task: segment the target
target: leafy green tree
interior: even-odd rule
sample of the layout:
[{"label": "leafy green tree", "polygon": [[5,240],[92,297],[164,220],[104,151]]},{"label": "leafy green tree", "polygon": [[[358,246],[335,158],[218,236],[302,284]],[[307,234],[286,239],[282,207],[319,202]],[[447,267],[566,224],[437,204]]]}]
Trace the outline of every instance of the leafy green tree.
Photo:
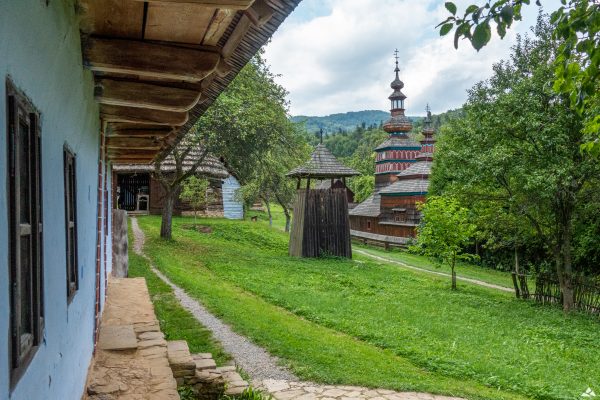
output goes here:
[{"label": "leafy green tree", "polygon": [[354,201],[359,203],[365,200],[372,195],[375,187],[375,178],[372,174],[370,175],[361,175],[350,179],[348,183],[348,187],[353,191],[354,195]]},{"label": "leafy green tree", "polygon": [[229,168],[239,180],[242,186],[240,193],[246,203],[258,198],[265,203],[269,212],[271,202],[277,202],[282,206],[289,226],[291,201],[293,194],[293,183],[284,175],[294,166],[307,158],[309,150],[304,136],[300,134],[298,125],[289,120],[289,105],[286,99],[287,90],[275,82],[276,75],[272,74],[260,51],[200,119],[197,128],[199,133],[209,138],[214,144],[210,150],[225,159]]},{"label": "leafy green tree", "polygon": [[455,268],[457,260],[473,259],[474,256],[465,252],[466,247],[471,241],[475,233],[476,226],[469,219],[469,211],[460,205],[459,200],[449,197],[430,196],[426,202],[418,207],[422,213],[422,221],[418,229],[417,243],[416,247],[425,254],[437,260],[441,263],[445,263],[451,267],[452,283],[452,289],[456,291],[456,275]]},{"label": "leafy green tree", "polygon": [[[541,18],[535,29],[536,38],[519,37],[509,60],[494,65],[494,75],[488,80],[477,84],[470,90],[463,117],[451,121],[440,135],[433,167],[432,190],[439,194],[457,196],[473,210],[488,208],[477,204],[485,203],[507,217],[514,230],[512,237],[506,231],[502,235],[519,244],[533,236],[535,242],[545,244],[546,256],[552,259],[562,292],[564,309],[568,311],[574,308],[573,275],[574,222],[586,203],[584,188],[591,187],[598,191],[599,163],[579,150],[584,140],[581,116],[571,108],[565,95],[552,91],[548,84],[554,73],[552,63],[558,51],[558,43],[552,39],[552,27]],[[519,232],[515,229],[526,222],[529,228]],[[488,209],[488,221],[494,212]],[[492,223],[489,230],[498,230]]]},{"label": "leafy green tree", "polygon": [[188,202],[192,206],[194,213],[194,224],[196,221],[197,211],[206,206],[214,200],[214,196],[209,192],[210,184],[207,178],[199,178],[195,176],[191,176],[183,181],[181,192],[179,196],[181,200]]},{"label": "leafy green tree", "polygon": [[[275,148],[293,148],[298,145],[294,134],[296,127],[288,120],[288,106],[285,89],[274,81],[275,75],[271,73],[262,56],[260,51],[240,72],[232,82],[221,94],[202,116],[180,145],[175,147],[172,153],[175,159],[176,171],[163,179],[166,192],[165,204],[161,228],[161,238],[171,238],[171,227],[174,198],[179,191],[184,180],[193,175],[207,154],[213,154],[226,160],[228,167],[243,185],[253,179],[265,156]],[[189,152],[201,147],[200,159],[187,170],[182,167]],[[156,176],[161,176],[161,161],[157,161],[155,171]]]},{"label": "leafy green tree", "polygon": [[[600,98],[599,94],[600,88],[600,3],[596,0],[561,0],[561,6],[552,13],[551,20],[553,25],[552,38],[558,41],[557,55],[553,59],[554,66],[553,77],[549,78],[555,91],[564,94],[570,106],[586,119],[584,131],[588,136],[589,141],[582,144],[582,148],[600,157]],[[495,0],[469,5],[462,16],[453,2],[446,2],[445,6],[451,15],[444,21],[439,24],[441,35],[446,35],[454,29],[454,45],[457,49],[460,37],[468,39],[475,49],[479,50],[488,43],[492,35],[492,25],[495,25],[498,35],[502,38],[515,20],[521,20],[522,6],[531,4],[530,0]],[[541,1],[537,0],[536,4],[541,7]]]}]

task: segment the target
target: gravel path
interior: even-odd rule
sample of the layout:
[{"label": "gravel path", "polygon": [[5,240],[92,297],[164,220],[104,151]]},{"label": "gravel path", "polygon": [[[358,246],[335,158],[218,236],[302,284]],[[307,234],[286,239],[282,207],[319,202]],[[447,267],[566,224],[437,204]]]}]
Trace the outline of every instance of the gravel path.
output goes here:
[{"label": "gravel path", "polygon": [[[436,275],[441,276],[448,277],[452,277],[448,273],[433,271],[417,267],[395,260],[375,255],[363,250],[355,249],[352,251],[384,262],[399,265],[405,268]],[[498,290],[506,292],[514,293],[514,289],[509,288],[498,285],[493,284],[483,281],[475,279],[463,277],[457,275],[457,280],[471,283],[477,285]]]},{"label": "gravel path", "polygon": [[[174,284],[151,264],[151,269],[166,283],[173,288],[175,295],[183,307],[193,314],[200,323],[212,332],[214,338],[221,343],[225,351],[233,357],[236,363],[240,367],[251,377],[252,381],[258,383],[266,379],[297,381],[299,379],[286,369],[278,364],[278,359],[270,354],[264,349],[252,343],[245,337],[233,332],[231,328],[209,312],[197,301],[189,296],[185,291]],[[130,219],[134,236],[133,248],[135,253],[149,259],[143,254],[144,238],[144,233],[139,227],[136,217]]]}]

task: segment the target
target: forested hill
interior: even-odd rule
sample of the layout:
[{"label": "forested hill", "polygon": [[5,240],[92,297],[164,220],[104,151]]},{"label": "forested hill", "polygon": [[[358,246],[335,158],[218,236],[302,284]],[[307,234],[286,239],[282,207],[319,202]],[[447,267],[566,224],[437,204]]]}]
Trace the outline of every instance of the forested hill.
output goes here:
[{"label": "forested hill", "polygon": [[[341,113],[320,117],[314,116],[294,116],[291,118],[293,122],[305,122],[307,131],[311,133],[318,132],[322,127],[325,134],[353,131],[358,126],[362,126],[366,128],[373,126],[378,126],[389,118],[389,112],[377,110],[366,110],[362,111]],[[408,117],[412,120],[415,117]]]}]

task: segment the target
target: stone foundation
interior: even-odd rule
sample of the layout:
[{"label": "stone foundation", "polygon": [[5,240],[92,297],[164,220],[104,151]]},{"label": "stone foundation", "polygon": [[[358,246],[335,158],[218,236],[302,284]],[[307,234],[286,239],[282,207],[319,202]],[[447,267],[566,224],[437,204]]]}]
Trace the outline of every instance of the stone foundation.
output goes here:
[{"label": "stone foundation", "polygon": [[189,348],[186,341],[169,341],[167,344],[167,356],[172,370],[178,386],[190,386],[199,399],[204,400],[217,400],[224,395],[234,396],[240,394],[249,386],[248,382],[243,379],[234,366],[217,367],[211,353],[190,354]]}]

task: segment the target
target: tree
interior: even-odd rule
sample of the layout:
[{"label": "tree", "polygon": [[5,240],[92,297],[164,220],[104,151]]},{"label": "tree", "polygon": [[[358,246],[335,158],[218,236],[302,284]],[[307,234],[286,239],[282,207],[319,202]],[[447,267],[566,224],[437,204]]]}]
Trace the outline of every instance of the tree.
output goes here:
[{"label": "tree", "polygon": [[172,235],[172,217],[175,200],[181,189],[182,183],[187,179],[195,175],[200,167],[211,159],[213,164],[219,164],[208,153],[208,146],[196,135],[188,135],[181,144],[174,147],[171,152],[166,158],[157,160],[154,165],[153,176],[160,184],[164,191],[163,205],[160,236],[166,239],[171,239]]},{"label": "tree", "polygon": [[[552,63],[558,51],[558,43],[552,39],[552,26],[541,17],[534,31],[536,37],[519,37],[512,50],[511,59],[494,65],[494,75],[488,80],[477,84],[470,90],[463,117],[451,121],[439,137],[432,173],[432,190],[439,194],[457,197],[473,210],[495,207],[498,214],[508,215],[515,225],[528,223],[528,229],[514,233],[513,240],[518,241],[533,236],[536,242],[545,244],[546,257],[552,260],[561,287],[564,311],[570,311],[574,308],[573,275],[574,222],[586,203],[585,188],[598,188],[599,163],[579,150],[584,140],[581,116],[571,108],[565,95],[552,91],[548,84],[554,73]],[[489,223],[490,230],[498,230]]]},{"label": "tree", "polygon": [[456,275],[455,268],[457,260],[473,259],[473,255],[463,252],[473,237],[476,228],[474,224],[469,221],[468,210],[460,205],[457,199],[446,197],[430,196],[426,203],[419,206],[422,216],[422,220],[418,230],[417,243],[416,247],[425,254],[437,260],[441,263],[445,263],[451,267],[452,283],[452,289],[456,291]]},{"label": "tree", "polygon": [[[166,194],[161,227],[161,237],[171,238],[172,206],[183,181],[193,174],[209,153],[226,160],[228,167],[243,185],[249,182],[263,161],[265,155],[275,147],[296,146],[295,142],[289,141],[294,128],[287,115],[288,105],[285,98],[287,93],[284,88],[275,83],[273,75],[259,52],[243,69],[200,118],[192,130],[188,132],[182,144],[175,147],[172,153],[175,165],[174,173],[164,174],[161,169],[162,161],[158,161],[155,166],[155,175],[165,190]],[[190,169],[182,167],[192,151],[201,152],[195,160],[187,163]]]},{"label": "tree", "polygon": [[[557,92],[565,95],[570,106],[586,119],[584,131],[588,136],[588,142],[582,144],[582,148],[596,156],[600,156],[600,98],[598,94],[600,87],[600,3],[596,0],[561,0],[561,6],[551,14],[551,21],[553,25],[552,38],[560,42],[554,62],[554,75],[548,80],[553,82],[553,89]],[[502,38],[514,20],[521,20],[521,10],[524,5],[529,5],[531,0],[495,0],[483,2],[482,6],[470,5],[461,17],[454,2],[446,2],[445,6],[451,15],[438,25],[442,36],[455,29],[454,45],[457,49],[460,37],[468,39],[477,51],[488,43],[492,35],[491,25],[495,24],[498,35]],[[541,0],[536,0],[536,5],[541,6]]]},{"label": "tree", "polygon": [[209,192],[210,184],[207,178],[199,178],[195,176],[189,176],[183,183],[180,195],[180,199],[187,202],[192,206],[194,213],[194,224],[196,221],[197,211],[203,207],[208,205],[214,199]]}]

